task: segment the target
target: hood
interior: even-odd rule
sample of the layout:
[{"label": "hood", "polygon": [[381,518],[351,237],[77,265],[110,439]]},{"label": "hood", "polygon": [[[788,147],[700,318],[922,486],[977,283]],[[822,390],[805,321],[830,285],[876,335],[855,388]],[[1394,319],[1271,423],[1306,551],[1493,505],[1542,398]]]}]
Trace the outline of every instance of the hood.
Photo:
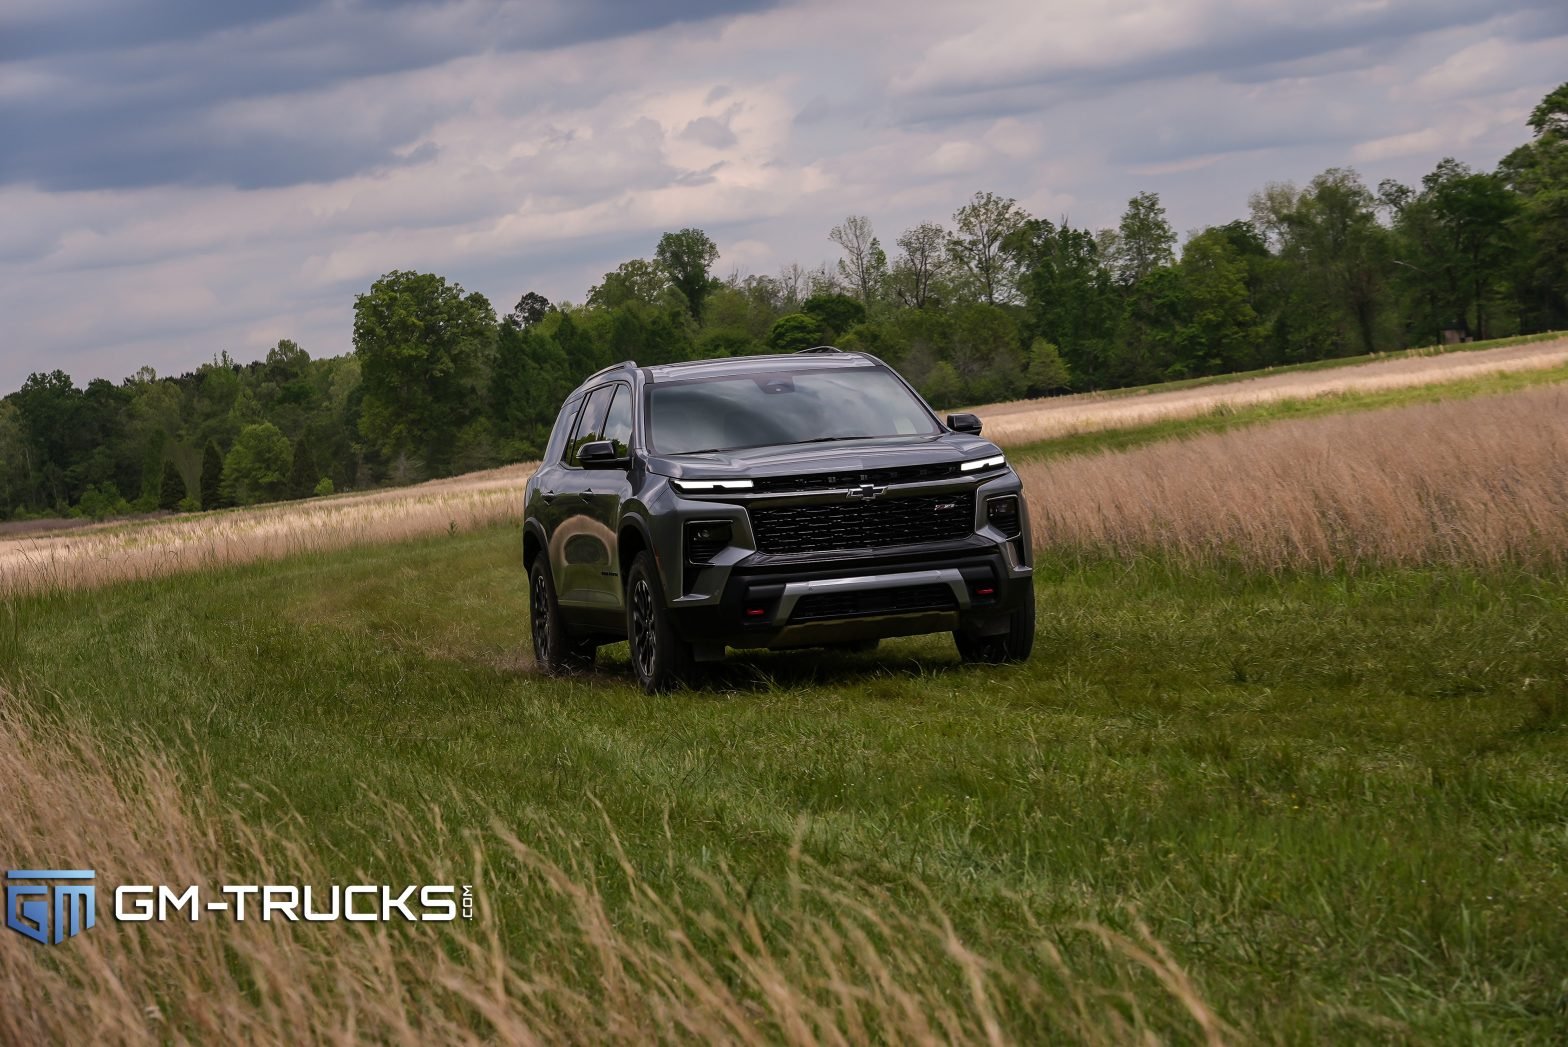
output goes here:
[{"label": "hood", "polygon": [[772,445],[703,453],[669,455],[653,454],[648,457],[649,472],[684,479],[714,479],[870,471],[880,469],[959,462],[1001,453],[994,443],[977,436],[953,433],[930,435],[884,437],[815,443]]}]

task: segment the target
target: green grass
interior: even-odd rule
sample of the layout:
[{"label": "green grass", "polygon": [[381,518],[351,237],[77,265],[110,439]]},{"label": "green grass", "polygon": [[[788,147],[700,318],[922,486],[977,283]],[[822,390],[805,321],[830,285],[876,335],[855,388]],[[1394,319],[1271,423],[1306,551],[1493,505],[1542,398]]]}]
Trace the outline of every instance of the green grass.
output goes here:
[{"label": "green grass", "polygon": [[1134,448],[1164,440],[1227,431],[1280,421],[1505,393],[1568,381],[1568,364],[1547,368],[1495,373],[1433,384],[1380,390],[1345,392],[1232,406],[1225,403],[1195,416],[1164,419],[1127,427],[1073,433],[1036,442],[1008,447],[1007,454],[1017,460],[1032,460]]},{"label": "green grass", "polygon": [[1280,374],[1326,370],[1409,357],[1435,356],[1461,352],[1471,352],[1555,340],[1568,336],[1568,332],[1555,331],[1462,343],[1418,347],[1402,350],[1322,359],[1227,373],[1097,391],[1101,397],[1114,398],[1203,387]]},{"label": "green grass", "polygon": [[[91,723],[100,733],[143,732],[214,783],[222,800],[258,822],[298,811],[307,841],[332,847],[337,870],[402,881],[380,856],[376,796],[462,832],[501,820],[548,849],[561,829],[604,871],[613,869],[604,816],[653,883],[668,886],[724,864],[749,888],[760,915],[782,894],[792,837],[829,871],[911,895],[910,877],[926,885],[960,925],[1022,964],[1032,948],[1020,908],[1058,929],[1086,920],[1127,927],[1134,910],[1189,969],[1222,1014],[1260,1036],[1292,1043],[1365,1037],[1424,1041],[1551,1040],[1568,1025],[1568,592],[1563,579],[1434,570],[1273,578],[1136,563],[1048,561],[1040,566],[1038,653],[1027,667],[962,668],[945,636],[889,642],[873,656],[737,656],[707,689],[649,698],[633,687],[621,647],[603,651],[599,673],[547,681],[524,669],[526,606],[515,533],[495,531],[12,602],[0,616],[0,679],[20,680],[37,703]],[[526,951],[531,918],[501,868],[495,901],[509,944]],[[1080,936],[1060,930],[1073,966],[1108,980]]]}]

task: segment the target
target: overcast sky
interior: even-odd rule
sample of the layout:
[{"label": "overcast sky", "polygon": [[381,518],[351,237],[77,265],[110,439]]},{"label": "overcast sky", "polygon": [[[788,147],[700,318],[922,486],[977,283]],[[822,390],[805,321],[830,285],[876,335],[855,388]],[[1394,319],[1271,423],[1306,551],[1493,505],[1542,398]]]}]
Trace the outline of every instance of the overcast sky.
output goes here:
[{"label": "overcast sky", "polygon": [[994,0],[971,4],[884,0],[728,4],[715,0],[542,0],[531,2],[4,0],[0,35],[0,393],[43,368],[118,380],[145,364],[176,375],[223,351],[249,361],[286,336],[317,357],[350,351],[352,298],[390,269],[435,271],[485,294],[502,313],[527,289],[574,301],[620,260],[650,256],[661,231],[698,225],[720,245],[719,272],[768,272],[836,257],[826,232],[848,213],[868,214],[886,246],[916,221],[943,220],[978,189],[1015,197],[1033,213],[1092,227],[1113,224],[1133,192],[1158,191],[1179,232],[1246,215],[1248,194],[1272,179],[1303,182],[1329,166],[1354,165],[1371,185],[1386,176],[1414,182],[1446,154],[1486,169],[1528,136],[1525,115],[1568,71],[1568,6],[1560,0],[1324,0],[1292,2]]}]

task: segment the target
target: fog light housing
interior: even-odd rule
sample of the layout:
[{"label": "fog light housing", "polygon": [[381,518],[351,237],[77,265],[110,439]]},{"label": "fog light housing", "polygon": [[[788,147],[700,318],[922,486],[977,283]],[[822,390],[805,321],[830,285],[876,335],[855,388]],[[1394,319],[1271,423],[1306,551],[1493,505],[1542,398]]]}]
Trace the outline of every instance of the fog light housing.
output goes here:
[{"label": "fog light housing", "polygon": [[707,521],[690,521],[685,525],[684,540],[687,561],[696,564],[708,564],[720,552],[731,544],[732,534],[732,524],[727,520],[709,520]]},{"label": "fog light housing", "polygon": [[1016,538],[1021,534],[1021,524],[1018,497],[1015,493],[988,498],[987,503],[987,521],[1009,539]]}]

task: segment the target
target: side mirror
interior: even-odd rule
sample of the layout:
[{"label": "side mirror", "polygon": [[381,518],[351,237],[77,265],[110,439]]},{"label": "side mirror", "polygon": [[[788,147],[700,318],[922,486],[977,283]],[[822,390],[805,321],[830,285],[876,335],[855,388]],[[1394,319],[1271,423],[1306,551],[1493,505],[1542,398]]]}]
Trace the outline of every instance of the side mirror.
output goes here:
[{"label": "side mirror", "polygon": [[618,454],[613,442],[606,440],[598,440],[585,443],[579,448],[577,456],[578,464],[584,469],[623,469],[629,467],[630,461],[628,457]]},{"label": "side mirror", "polygon": [[947,427],[956,432],[976,435],[980,435],[982,430],[981,420],[974,414],[966,413],[962,414],[952,414],[947,417]]}]

